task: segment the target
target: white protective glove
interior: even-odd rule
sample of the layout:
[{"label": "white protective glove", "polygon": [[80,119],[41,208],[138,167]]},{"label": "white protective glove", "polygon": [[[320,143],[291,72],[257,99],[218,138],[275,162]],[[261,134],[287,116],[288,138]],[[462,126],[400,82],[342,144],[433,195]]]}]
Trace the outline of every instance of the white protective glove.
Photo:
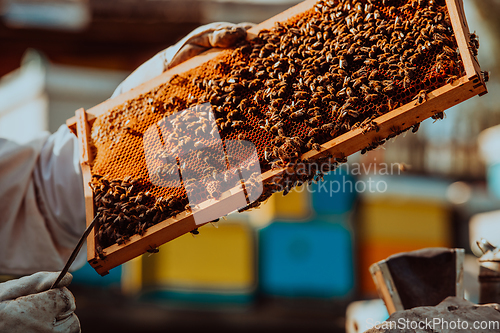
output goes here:
[{"label": "white protective glove", "polygon": [[218,22],[201,26],[196,29],[172,46],[160,52],[140,66],[119,85],[114,92],[111,99],[142,84],[161,74],[166,70],[179,64],[211,48],[227,48],[232,46],[246,37],[246,30],[255,25],[252,23],[244,23],[236,24],[224,22]]},{"label": "white protective glove", "polygon": [[59,284],[59,288],[49,289],[58,276],[59,272],[40,272],[32,275],[9,281],[0,284],[0,332],[17,333],[38,333],[59,332],[69,333],[80,332],[80,324],[78,319],[74,312],[76,307],[74,298],[71,292],[66,288],[70,283],[72,279],[72,275],[67,273]]}]

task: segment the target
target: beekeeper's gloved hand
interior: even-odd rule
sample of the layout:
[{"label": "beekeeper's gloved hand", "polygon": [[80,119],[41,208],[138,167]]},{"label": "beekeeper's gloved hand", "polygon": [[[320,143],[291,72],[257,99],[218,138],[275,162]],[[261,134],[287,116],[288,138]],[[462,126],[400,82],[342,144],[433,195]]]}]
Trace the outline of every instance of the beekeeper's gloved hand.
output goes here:
[{"label": "beekeeper's gloved hand", "polygon": [[80,332],[80,324],[78,319],[74,312],[76,307],[74,298],[71,292],[66,288],[70,283],[72,279],[72,275],[67,273],[61,281],[56,289],[48,290],[57,278],[59,274],[58,272],[40,272],[32,275],[9,281],[0,284],[0,332],[19,333],[29,333],[62,332],[69,333]]},{"label": "beekeeper's gloved hand", "polygon": [[177,43],[170,47],[160,52],[139,67],[120,84],[113,93],[112,98],[117,96],[161,74],[166,70],[191,58],[211,48],[227,48],[232,46],[246,37],[246,30],[252,27],[255,24],[249,23],[234,24],[225,22],[218,22],[198,27],[193,31]]}]

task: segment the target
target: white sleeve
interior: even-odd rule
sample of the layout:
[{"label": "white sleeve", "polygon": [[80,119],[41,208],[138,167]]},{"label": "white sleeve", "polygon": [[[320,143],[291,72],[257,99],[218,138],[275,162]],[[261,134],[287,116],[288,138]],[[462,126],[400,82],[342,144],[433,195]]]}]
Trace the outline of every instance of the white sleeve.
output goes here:
[{"label": "white sleeve", "polygon": [[[24,145],[0,138],[0,274],[31,274],[40,270],[51,271],[61,270],[85,228],[85,216],[83,186],[76,138],[64,125],[55,134],[48,135]],[[85,253],[83,249],[72,267],[74,269],[81,267],[85,261]]]}]

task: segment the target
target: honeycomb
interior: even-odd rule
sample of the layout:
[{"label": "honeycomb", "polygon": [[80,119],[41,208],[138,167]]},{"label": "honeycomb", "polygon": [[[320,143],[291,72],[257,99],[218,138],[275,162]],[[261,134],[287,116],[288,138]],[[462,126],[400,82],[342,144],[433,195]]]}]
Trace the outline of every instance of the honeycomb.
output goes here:
[{"label": "honeycomb", "polygon": [[[248,199],[252,195],[259,198],[241,210],[254,208],[276,191],[287,192],[295,186],[315,180],[346,159],[324,157],[319,161],[300,160],[301,155],[355,128],[369,130],[376,126],[373,119],[414,100],[416,104],[424,102],[427,93],[464,75],[464,70],[444,0],[343,0],[319,0],[313,8],[260,33],[250,41],[243,41],[234,48],[225,50],[205,64],[173,77],[166,83],[99,116],[91,127],[91,141],[95,154],[92,168],[94,197],[100,221],[97,239],[103,248],[115,243],[125,242],[131,235],[142,232],[152,225],[188,208],[192,197],[198,202],[217,197],[224,191],[240,182],[238,175],[230,170],[245,168],[256,170],[254,165],[244,165],[242,156],[249,154],[248,150],[237,148],[229,155],[228,142],[247,141],[253,143],[257,151],[259,172],[290,166],[294,172],[259,186],[259,173],[254,171],[243,186]],[[177,115],[186,115],[184,120],[177,119],[173,130],[165,127],[165,119]],[[200,140],[188,138],[193,131],[213,135]],[[392,137],[410,128],[394,128]],[[374,148],[383,141],[364,148],[363,152]],[[418,124],[411,128],[418,131]]]}]

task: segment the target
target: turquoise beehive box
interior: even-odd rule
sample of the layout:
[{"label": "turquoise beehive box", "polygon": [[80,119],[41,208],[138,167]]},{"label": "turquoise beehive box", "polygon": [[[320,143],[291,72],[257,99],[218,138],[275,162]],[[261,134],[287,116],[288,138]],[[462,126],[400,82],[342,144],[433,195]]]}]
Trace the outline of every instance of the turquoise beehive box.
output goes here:
[{"label": "turquoise beehive box", "polygon": [[354,268],[352,248],[352,234],[346,226],[346,222],[332,222],[325,219],[308,222],[298,223],[275,222],[260,230],[259,237],[259,285],[261,292],[268,295],[290,297],[325,298],[342,298],[347,296],[352,292],[354,285]]},{"label": "turquoise beehive box", "polygon": [[312,205],[315,212],[319,214],[343,214],[351,211],[357,198],[356,185],[356,178],[342,168],[340,168],[324,176],[324,180],[310,186],[310,188],[312,195]]}]

